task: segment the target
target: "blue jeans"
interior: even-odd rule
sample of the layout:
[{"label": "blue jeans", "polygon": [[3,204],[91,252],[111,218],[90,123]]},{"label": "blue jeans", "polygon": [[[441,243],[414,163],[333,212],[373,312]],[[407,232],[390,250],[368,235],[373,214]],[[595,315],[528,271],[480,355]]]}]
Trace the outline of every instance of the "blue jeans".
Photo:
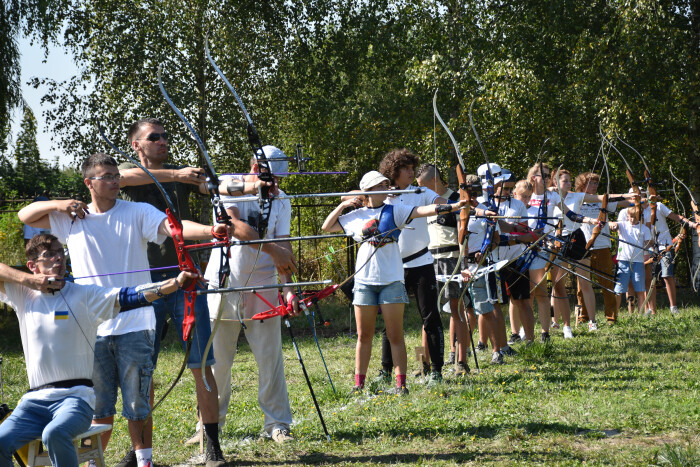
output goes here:
[{"label": "blue jeans", "polygon": [[148,330],[110,336],[98,336],[95,345],[95,361],[93,373],[93,381],[96,398],[95,419],[105,418],[116,414],[117,388],[121,388],[123,404],[122,414],[127,420],[136,421],[145,420],[150,412],[150,389],[153,373],[152,359],[154,340],[154,330]]},{"label": "blue jeans", "polygon": [[[155,341],[153,357],[153,364],[155,368],[160,350],[160,344],[163,328],[169,314],[177,331],[184,351],[186,348],[186,342],[182,340],[183,331],[182,326],[185,310],[185,295],[182,289],[178,290],[151,303],[154,309],[156,320]],[[200,368],[206,344],[211,334],[211,327],[206,296],[200,296],[195,299],[195,322],[192,334],[192,345],[187,364],[188,368]],[[173,271],[164,273],[157,271],[152,273],[152,282],[158,282],[178,276],[179,271]],[[215,362],[211,347],[207,355],[206,366],[212,366]]]},{"label": "blue jeans", "polygon": [[52,464],[57,467],[76,467],[78,463],[76,452],[72,442],[74,437],[86,431],[90,427],[93,411],[86,401],[76,397],[68,397],[62,400],[54,401],[32,400],[23,399],[12,413],[0,426],[0,467],[9,467],[13,466],[12,453],[29,442],[41,436],[43,443],[47,447]]}]

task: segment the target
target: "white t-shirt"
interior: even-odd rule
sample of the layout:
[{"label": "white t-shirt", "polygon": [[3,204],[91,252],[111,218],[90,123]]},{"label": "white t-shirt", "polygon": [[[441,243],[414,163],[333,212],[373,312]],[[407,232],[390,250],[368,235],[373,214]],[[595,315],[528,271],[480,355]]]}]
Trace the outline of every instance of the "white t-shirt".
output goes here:
[{"label": "white t-shirt", "polygon": [[[483,243],[488,222],[485,218],[475,218],[474,216],[470,216],[468,224],[468,230],[469,234],[468,241],[468,250],[469,254],[479,252]],[[488,208],[483,204],[479,203],[476,209],[485,210]]]},{"label": "white t-shirt", "polygon": [[[523,202],[514,198],[509,198],[509,199],[500,203],[498,212],[500,216],[517,216],[524,217],[528,215],[527,208]],[[498,260],[510,260],[515,258],[521,254],[527,247],[523,244],[517,244],[510,246],[502,246],[498,248]],[[506,223],[514,224],[525,221],[525,219],[505,219]]]},{"label": "white t-shirt", "polygon": [[[672,244],[673,240],[666,219],[672,211],[662,203],[658,201],[656,212],[656,224],[654,232],[658,236],[657,239],[659,246],[667,246]],[[651,207],[647,206],[643,213],[645,223],[649,223],[651,220]]]},{"label": "white t-shirt", "polygon": [[[547,208],[545,214],[546,217],[550,217],[550,219],[545,219],[546,223],[544,229],[544,233],[549,233],[555,230],[555,226],[558,220],[551,217],[555,217],[555,208],[559,202],[560,198],[558,193],[547,191]],[[531,196],[528,211],[528,216],[535,217],[539,215],[539,209],[544,199],[544,194],[538,195],[533,193]],[[533,230],[537,225],[538,219],[528,219],[528,224]],[[559,217],[561,215],[558,209]]]},{"label": "white t-shirt", "polygon": [[[95,284],[105,287],[127,287],[151,283],[147,253],[147,242],[161,243],[168,237],[158,233],[159,227],[167,215],[149,204],[129,202],[117,199],[114,207],[105,213],[96,213],[92,203],[87,207],[90,212],[84,219],[77,219],[73,222],[69,216],[60,212],[52,212],[49,217],[53,234],[63,243],[67,244],[70,254],[73,273],[76,277],[92,276],[107,273],[140,270],[146,270],[142,272],[76,279],[77,284]],[[103,322],[98,329],[97,336],[118,335],[138,331],[155,329],[155,318],[152,305],[120,313],[116,318]]]},{"label": "white t-shirt", "polygon": [[[606,222],[600,234],[596,239],[592,248],[592,250],[604,249],[605,248],[609,249],[611,245],[609,226]],[[584,216],[592,218],[597,218],[603,203],[588,203],[584,202],[579,213]],[[584,234],[587,242],[591,238],[594,226],[590,224],[581,224],[580,227]],[[609,202],[607,208],[608,212],[615,212],[617,208],[617,202]],[[610,213],[606,219],[610,219]]]},{"label": "white t-shirt", "polygon": [[[426,218],[415,218],[411,224],[411,229],[407,229],[403,230],[400,236],[398,244],[402,258],[408,257],[429,246],[430,240]],[[397,206],[403,205],[413,207],[434,204],[439,195],[435,192],[429,189],[425,189],[423,193],[407,193],[396,196],[388,196],[385,203]],[[409,262],[403,264],[403,268],[411,268],[433,263],[433,258],[429,251],[427,253]],[[418,188],[412,185],[405,188],[407,190]]]},{"label": "white t-shirt", "polygon": [[644,252],[643,247],[651,239],[651,233],[648,227],[642,224],[633,225],[625,220],[623,221],[618,218],[618,232],[620,239],[638,246],[636,247],[626,243],[618,242],[618,248],[617,261],[644,262]]},{"label": "white t-shirt", "polygon": [[[258,258],[259,245],[246,246],[232,246],[229,262],[231,273],[229,283],[230,287],[243,286],[247,281],[247,285],[260,285],[276,283],[276,270],[272,257],[261,251]],[[271,204],[271,209],[265,238],[277,238],[290,235],[290,226],[292,209],[290,199],[274,199]],[[222,194],[221,199],[225,208],[237,207],[239,212],[239,218],[256,230],[260,211],[259,202],[236,202],[237,197]],[[212,250],[205,274],[205,278],[210,281],[210,285],[218,287],[221,252],[220,247]],[[243,179],[243,176],[221,176],[220,180],[231,178]],[[280,196],[284,196],[284,192],[280,190]],[[215,313],[210,310],[210,314],[214,317]]]},{"label": "white t-shirt", "polygon": [[[356,283],[371,285],[385,285],[397,281],[404,282],[404,272],[402,266],[402,257],[399,247],[399,243],[406,230],[402,230],[398,242],[387,236],[382,236],[382,232],[377,232],[378,223],[381,213],[385,206],[374,208],[364,207],[343,215],[338,219],[344,231],[352,235],[356,242],[362,241],[370,237],[375,237],[374,240],[364,241],[359,249],[356,261],[356,268],[357,274],[353,277]],[[400,205],[393,205],[393,219],[396,226],[401,229],[412,220],[408,219],[416,206]]]},{"label": "white t-shirt", "polygon": [[[15,309],[17,314],[30,387],[35,388],[46,384],[73,379],[93,379],[94,348],[98,325],[119,313],[118,296],[120,288],[105,288],[93,285],[79,285],[67,282],[62,290],[53,294],[40,292],[18,284],[5,282],[6,294],[0,293],[0,300]],[[59,400],[69,396],[82,397],[94,410],[95,398],[93,389],[86,386],[77,386],[72,388],[49,388],[27,393],[23,398],[42,400]]]},{"label": "white t-shirt", "polygon": [[[586,193],[578,192],[568,192],[565,198],[564,203],[569,210],[575,213],[580,214],[581,209]],[[573,221],[563,214],[558,200],[554,213],[555,216],[563,216],[563,223],[562,236],[570,235],[574,231],[579,228],[581,224]],[[557,200],[561,199],[557,193]],[[552,195],[549,192],[548,198]]]}]

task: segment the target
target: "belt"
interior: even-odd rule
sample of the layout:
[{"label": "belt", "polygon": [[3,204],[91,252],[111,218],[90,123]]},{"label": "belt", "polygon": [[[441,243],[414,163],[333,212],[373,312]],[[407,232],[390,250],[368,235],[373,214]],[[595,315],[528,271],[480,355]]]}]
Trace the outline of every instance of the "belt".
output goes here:
[{"label": "belt", "polygon": [[35,388],[31,388],[28,392],[32,392],[44,389],[53,388],[71,388],[77,386],[83,386],[92,387],[94,386],[92,380],[88,379],[71,379],[67,380],[58,381],[42,385]]},{"label": "belt", "polygon": [[460,247],[457,245],[451,245],[453,246],[441,247],[428,250],[433,254],[438,254],[451,252],[460,250]]},{"label": "belt", "polygon": [[413,254],[406,257],[402,258],[402,261],[404,264],[409,262],[420,257],[429,252],[429,250],[427,246],[419,251]]}]

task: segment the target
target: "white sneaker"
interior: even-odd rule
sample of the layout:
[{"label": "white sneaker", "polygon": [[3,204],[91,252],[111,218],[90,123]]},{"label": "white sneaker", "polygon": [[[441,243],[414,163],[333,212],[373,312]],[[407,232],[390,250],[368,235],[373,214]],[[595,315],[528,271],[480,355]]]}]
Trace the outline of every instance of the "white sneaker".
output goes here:
[{"label": "white sneaker", "polygon": [[521,338],[521,340],[525,340],[526,339],[526,335],[525,332],[524,327],[521,326],[519,332],[519,334]]},{"label": "white sneaker", "polygon": [[271,438],[276,442],[281,444],[294,439],[290,434],[289,430],[285,428],[275,428],[271,434]]},{"label": "white sneaker", "polygon": [[552,320],[550,327],[552,329],[559,329],[560,327],[558,323],[553,321]]},{"label": "white sneaker", "polygon": [[563,328],[563,336],[565,339],[569,339],[573,338],[571,327],[565,325]]},{"label": "white sneaker", "polygon": [[672,306],[674,307],[670,307],[670,310],[671,314],[676,315],[680,314],[677,306]]},{"label": "white sneaker", "polygon": [[644,314],[645,317],[651,317],[652,315],[652,311],[651,309],[647,309],[645,313]]},{"label": "white sneaker", "polygon": [[597,323],[594,321],[589,321],[588,326],[589,333],[590,332],[596,331],[598,330]]}]

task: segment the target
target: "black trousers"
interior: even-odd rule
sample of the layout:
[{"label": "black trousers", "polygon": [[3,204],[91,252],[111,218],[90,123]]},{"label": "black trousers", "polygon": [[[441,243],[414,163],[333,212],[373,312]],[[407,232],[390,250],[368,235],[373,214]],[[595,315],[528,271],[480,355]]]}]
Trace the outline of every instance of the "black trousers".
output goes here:
[{"label": "black trousers", "polygon": [[[415,295],[418,309],[423,321],[423,328],[427,335],[428,350],[430,354],[431,364],[431,369],[435,371],[441,371],[444,364],[444,333],[437,303],[438,291],[433,263],[427,265],[404,269],[405,286],[408,293]],[[394,365],[392,360],[391,349],[385,329],[382,334],[382,357],[381,361],[383,369],[390,373]]]}]

